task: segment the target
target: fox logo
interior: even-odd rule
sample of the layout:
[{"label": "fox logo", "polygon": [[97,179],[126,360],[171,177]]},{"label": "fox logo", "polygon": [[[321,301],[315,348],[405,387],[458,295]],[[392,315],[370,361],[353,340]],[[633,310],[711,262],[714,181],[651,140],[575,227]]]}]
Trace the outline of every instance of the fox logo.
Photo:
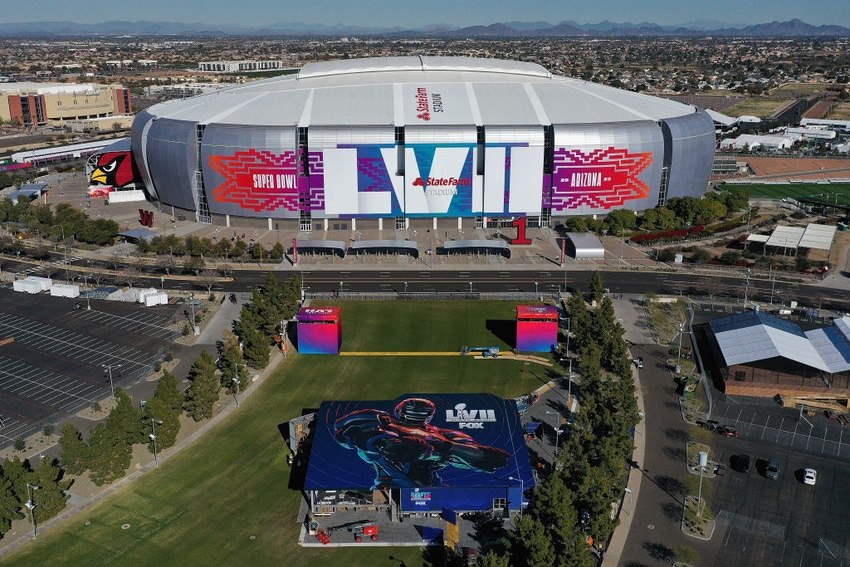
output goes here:
[{"label": "fox logo", "polygon": [[424,121],[430,121],[431,117],[430,116],[430,112],[425,111],[419,114],[417,114],[417,118]]}]

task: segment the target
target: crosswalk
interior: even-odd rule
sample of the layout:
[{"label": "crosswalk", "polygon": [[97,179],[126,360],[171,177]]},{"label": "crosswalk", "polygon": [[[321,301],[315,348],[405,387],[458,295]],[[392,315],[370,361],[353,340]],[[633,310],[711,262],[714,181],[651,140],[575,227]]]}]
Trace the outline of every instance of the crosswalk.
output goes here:
[{"label": "crosswalk", "polygon": [[22,272],[24,275],[35,275],[46,272],[50,268],[54,269],[57,266],[71,265],[78,261],[85,259],[81,256],[74,256],[66,259],[64,258],[54,261],[48,264],[38,265],[32,266]]}]

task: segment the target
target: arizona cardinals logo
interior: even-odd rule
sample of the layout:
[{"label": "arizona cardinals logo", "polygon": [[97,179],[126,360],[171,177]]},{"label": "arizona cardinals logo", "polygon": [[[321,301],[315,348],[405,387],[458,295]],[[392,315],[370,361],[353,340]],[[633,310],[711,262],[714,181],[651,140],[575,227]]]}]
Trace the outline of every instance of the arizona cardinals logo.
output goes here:
[{"label": "arizona cardinals logo", "polygon": [[94,169],[90,174],[89,179],[91,184],[106,185],[120,188],[134,183],[138,177],[135,173],[134,162],[132,158],[131,152],[107,152],[96,156],[97,161]]}]

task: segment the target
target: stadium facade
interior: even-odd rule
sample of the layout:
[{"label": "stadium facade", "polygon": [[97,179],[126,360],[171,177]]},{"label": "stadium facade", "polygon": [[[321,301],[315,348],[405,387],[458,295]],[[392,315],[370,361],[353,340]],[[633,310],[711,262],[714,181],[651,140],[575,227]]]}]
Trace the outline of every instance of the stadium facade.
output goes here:
[{"label": "stadium facade", "polygon": [[188,99],[164,102],[138,114],[132,129],[133,155],[151,199],[195,214],[198,221],[229,225],[232,217],[263,219],[270,228],[279,221],[299,222],[299,231],[326,227],[331,220],[350,219],[352,228],[405,229],[412,221],[434,227],[491,226],[525,216],[531,225],[548,226],[554,217],[605,214],[620,207],[638,211],[664,204],[671,197],[702,196],[707,187],[715,149],[714,124],[705,112],[693,106],[574,79],[554,76],[538,64],[490,59],[412,56],[308,63],[297,74],[241,85]]}]

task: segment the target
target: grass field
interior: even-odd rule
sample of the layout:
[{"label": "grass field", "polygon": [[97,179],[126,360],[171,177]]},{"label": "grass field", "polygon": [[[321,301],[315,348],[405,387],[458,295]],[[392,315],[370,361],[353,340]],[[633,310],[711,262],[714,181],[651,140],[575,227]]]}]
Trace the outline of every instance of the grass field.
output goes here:
[{"label": "grass field", "polygon": [[797,199],[801,197],[810,197],[850,207],[850,184],[819,184],[795,183],[793,184],[732,184],[718,186],[722,189],[727,190],[743,189],[747,191],[751,198],[790,198]]},{"label": "grass field", "polygon": [[840,102],[833,107],[828,116],[829,119],[836,120],[850,120],[850,103],[846,102]]},{"label": "grass field", "polygon": [[[235,411],[200,440],[153,471],[66,522],[41,534],[37,542],[28,544],[1,560],[3,564],[30,565],[50,564],[59,565],[284,565],[291,566],[344,565],[351,567],[399,564],[388,559],[390,555],[410,566],[424,564],[420,549],[383,547],[304,549],[297,545],[300,493],[290,482],[287,452],[279,427],[326,399],[392,399],[407,392],[489,392],[510,398],[532,391],[548,379],[547,368],[509,360],[477,360],[470,356],[431,357],[310,356],[293,354]],[[462,345],[510,348],[516,304],[503,302],[341,302],[343,322],[343,351],[457,351]]]},{"label": "grass field", "polygon": [[723,110],[723,114],[730,116],[736,116],[751,115],[766,119],[789,102],[786,100],[781,100],[758,98],[750,98]]}]

